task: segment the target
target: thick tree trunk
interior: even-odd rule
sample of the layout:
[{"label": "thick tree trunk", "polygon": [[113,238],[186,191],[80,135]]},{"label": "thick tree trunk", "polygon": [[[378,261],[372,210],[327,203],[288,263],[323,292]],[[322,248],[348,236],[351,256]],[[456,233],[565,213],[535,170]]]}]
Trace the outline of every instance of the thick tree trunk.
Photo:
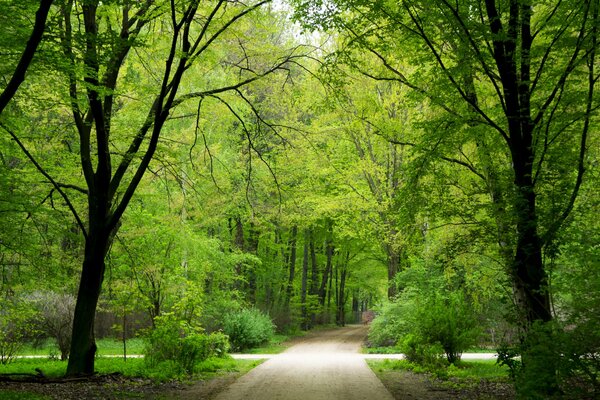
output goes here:
[{"label": "thick tree trunk", "polygon": [[94,332],[94,323],[97,305],[104,277],[105,265],[105,259],[109,242],[109,235],[98,232],[94,234],[91,229],[85,247],[85,253],[74,316],[72,339],[67,372],[67,376],[80,375],[90,375],[94,373],[94,359],[96,351],[96,346]]},{"label": "thick tree trunk", "polygon": [[517,216],[517,239],[514,262],[512,272],[515,293],[517,304],[521,310],[524,318],[528,326],[537,321],[549,322],[552,318],[549,293],[547,285],[547,278],[542,259],[542,246],[538,231],[538,225],[536,213],[535,194],[531,177],[531,168],[527,165],[521,170],[515,169],[515,181],[518,191],[516,202]]}]

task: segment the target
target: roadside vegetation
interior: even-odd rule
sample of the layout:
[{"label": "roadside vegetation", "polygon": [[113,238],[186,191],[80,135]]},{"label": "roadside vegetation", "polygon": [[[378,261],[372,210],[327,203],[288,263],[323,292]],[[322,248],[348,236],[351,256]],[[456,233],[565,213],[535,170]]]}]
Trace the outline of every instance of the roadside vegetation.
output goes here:
[{"label": "roadside vegetation", "polygon": [[[410,363],[442,372],[461,367],[461,354],[472,348],[492,349],[521,399],[552,399],[571,395],[600,397],[600,181],[599,0],[489,0],[405,0],[399,1],[315,0],[145,0],[6,0],[0,1],[0,258],[0,367],[39,363],[50,377],[94,377],[107,355],[145,354],[144,360],[127,359],[149,371],[143,377],[169,369],[178,380],[198,375],[208,364],[227,363],[226,352],[279,352],[284,337],[323,326],[370,322],[369,346],[406,354]],[[48,356],[66,369],[18,358],[24,354]]]}]

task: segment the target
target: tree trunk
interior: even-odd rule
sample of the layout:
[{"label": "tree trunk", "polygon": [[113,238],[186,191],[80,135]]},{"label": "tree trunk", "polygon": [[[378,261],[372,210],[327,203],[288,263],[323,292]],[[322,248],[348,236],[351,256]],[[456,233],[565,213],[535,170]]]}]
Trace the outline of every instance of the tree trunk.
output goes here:
[{"label": "tree trunk", "polygon": [[[515,255],[512,273],[517,304],[522,311],[523,316],[529,325],[536,321],[549,322],[552,318],[549,293],[547,282],[547,278],[542,259],[542,247],[538,232],[538,225],[536,213],[535,194],[531,177],[531,162],[523,168],[515,168],[515,183],[518,189],[516,201],[517,217],[517,239]],[[531,154],[529,159],[534,160]]]},{"label": "tree trunk", "polygon": [[96,351],[96,346],[94,332],[94,323],[97,305],[104,277],[105,265],[105,258],[109,243],[109,234],[90,229],[90,234],[86,240],[85,252],[73,322],[73,329],[70,353],[67,369],[67,376],[80,375],[90,375],[94,373],[94,359]]},{"label": "tree trunk", "polygon": [[337,302],[336,323],[339,326],[345,326],[345,303],[346,299],[345,294],[345,286],[347,275],[347,271],[350,253],[347,250],[346,254],[346,258],[339,267],[340,271],[340,280],[337,298]]},{"label": "tree trunk", "polygon": [[302,267],[301,290],[301,309],[302,327],[305,331],[309,329],[306,300],[307,298],[308,269],[309,259],[309,252],[310,230],[306,228],[305,233],[304,241],[303,260]]},{"label": "tree trunk", "polygon": [[334,250],[333,239],[333,221],[328,221],[326,241],[325,246],[326,264],[323,273],[318,293],[319,297],[319,303],[323,308],[325,301],[328,280],[330,279],[332,270],[332,262]]},{"label": "tree trunk", "polygon": [[400,256],[397,250],[394,249],[392,245],[388,244],[386,245],[387,261],[388,283],[388,299],[393,299],[398,293],[396,285],[394,279],[396,275],[399,270],[400,260]]},{"label": "tree trunk", "polygon": [[[311,230],[309,246],[310,250],[311,272],[310,287],[309,294],[313,296],[318,295],[319,284],[318,283],[318,268],[316,259],[316,255],[314,241],[314,232]],[[316,325],[316,315],[313,309],[310,316],[312,326]]]},{"label": "tree trunk", "polygon": [[292,296],[293,290],[293,285],[295,277],[295,269],[297,254],[297,250],[296,246],[297,240],[297,226],[293,226],[291,230],[291,236],[289,242],[289,246],[290,250],[289,259],[288,266],[289,264],[289,272],[286,290],[285,299],[285,305],[284,309],[289,311],[289,304]]},{"label": "tree trunk", "polygon": [[[327,287],[327,282],[331,283],[332,264],[333,255],[334,251],[334,247],[330,237],[328,237],[326,243],[326,264],[324,272],[322,277],[321,284],[319,290],[319,301],[321,306],[325,306],[325,302]],[[330,283],[329,287],[331,290],[331,285]]]}]

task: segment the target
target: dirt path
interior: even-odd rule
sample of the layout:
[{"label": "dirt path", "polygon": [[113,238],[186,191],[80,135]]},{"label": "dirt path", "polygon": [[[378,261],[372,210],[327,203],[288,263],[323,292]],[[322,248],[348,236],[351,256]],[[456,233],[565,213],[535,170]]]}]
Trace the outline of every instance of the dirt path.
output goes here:
[{"label": "dirt path", "polygon": [[362,326],[351,326],[339,329],[317,332],[301,339],[298,343],[279,355],[270,359],[240,378],[216,397],[217,400],[251,400],[255,399],[284,400],[333,400],[337,399],[352,400],[374,399],[383,400],[393,400],[392,396],[370,369],[358,352],[367,332],[367,328]]}]

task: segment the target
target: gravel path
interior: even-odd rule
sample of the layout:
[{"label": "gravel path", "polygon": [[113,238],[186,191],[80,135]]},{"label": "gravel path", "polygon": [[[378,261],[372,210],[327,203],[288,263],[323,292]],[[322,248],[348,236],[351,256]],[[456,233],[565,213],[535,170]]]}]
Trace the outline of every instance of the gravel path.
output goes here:
[{"label": "gravel path", "polygon": [[393,400],[392,396],[366,364],[365,360],[357,353],[367,333],[367,326],[350,326],[345,328],[318,332],[305,337],[298,343],[277,356],[270,359],[240,378],[216,397],[217,400],[332,400]]}]

